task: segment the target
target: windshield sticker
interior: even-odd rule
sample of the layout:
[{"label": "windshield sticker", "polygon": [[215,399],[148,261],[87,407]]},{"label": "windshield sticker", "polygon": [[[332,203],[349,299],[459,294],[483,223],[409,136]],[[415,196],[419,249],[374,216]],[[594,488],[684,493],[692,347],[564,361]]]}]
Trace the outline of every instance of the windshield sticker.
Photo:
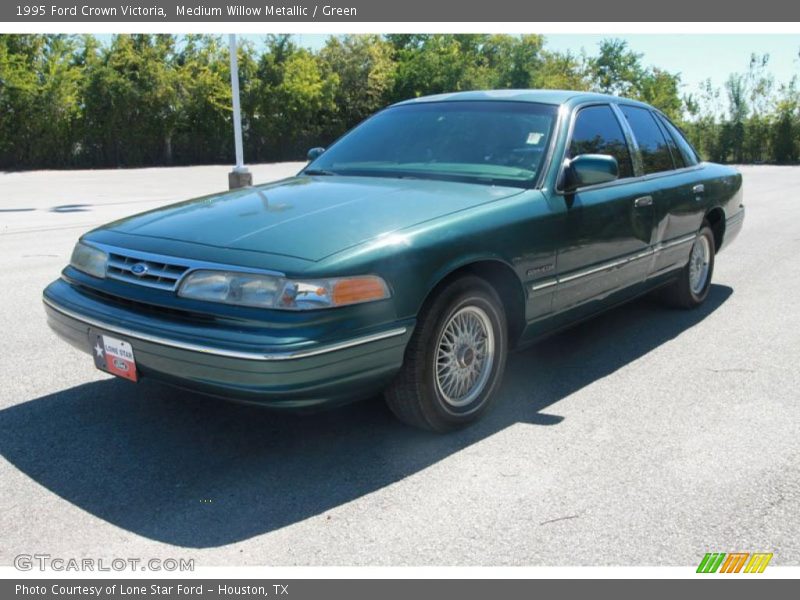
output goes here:
[{"label": "windshield sticker", "polygon": [[533,145],[538,145],[542,138],[543,138],[544,134],[540,132],[530,132],[527,137],[526,144]]}]

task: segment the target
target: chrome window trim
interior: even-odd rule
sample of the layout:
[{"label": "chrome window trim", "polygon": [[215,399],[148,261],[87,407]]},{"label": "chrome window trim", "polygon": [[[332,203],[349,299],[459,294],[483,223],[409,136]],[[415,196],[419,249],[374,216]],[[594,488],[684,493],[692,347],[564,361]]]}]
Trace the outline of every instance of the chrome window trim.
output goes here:
[{"label": "chrome window trim", "polygon": [[[660,121],[657,113],[652,107],[639,105],[629,102],[618,102],[616,105],[619,115],[625,120],[625,124],[628,128],[636,146],[637,152],[639,154],[641,170],[641,176],[655,175],[667,173],[672,173],[685,167],[676,167],[675,158],[669,145],[668,139],[672,137]],[[647,174],[644,173],[643,159],[641,159],[641,151],[632,129],[620,106],[625,106],[646,111],[654,121],[657,128],[663,137],[669,152],[673,166],[673,168],[663,171]],[[673,141],[676,145],[678,143]]]},{"label": "chrome window trim", "polygon": [[[700,159],[696,164],[677,169],[648,174],[637,175],[604,183],[581,187],[571,194],[617,186],[646,181],[663,177],[687,173],[704,169],[707,163]],[[576,105],[571,111],[571,116],[564,147],[560,157],[561,163],[558,169],[553,192],[556,196],[564,196],[568,194],[560,186],[565,166],[564,162],[568,151],[572,136],[576,117],[580,109],[595,105],[609,105],[616,114],[615,108],[618,103],[613,101],[599,101],[595,100]],[[622,127],[624,135],[628,135],[627,122]],[[632,148],[628,148],[634,162]],[[641,105],[629,104],[641,108]],[[636,163],[632,167],[636,170]]]},{"label": "chrome window trim", "polygon": [[[696,165],[670,171],[664,171],[641,176],[615,180],[611,182],[582,187],[575,191],[580,192],[591,191],[604,188],[631,184],[634,183],[643,182],[668,176],[702,170],[706,163],[699,163]],[[556,194],[562,196],[566,195],[563,190],[555,190]]]},{"label": "chrome window trim", "polygon": [[237,359],[259,361],[280,361],[300,359],[321,355],[346,349],[369,343],[404,335],[407,331],[406,327],[395,328],[379,333],[364,336],[311,349],[281,352],[263,353],[230,350],[211,346],[180,341],[160,336],[143,333],[128,328],[110,324],[101,320],[85,316],[59,305],[44,296],[42,301],[55,311],[89,326],[126,337],[151,343],[203,354]]},{"label": "chrome window trim", "polygon": [[696,166],[704,162],[700,154],[685,134],[685,132],[679,127],[665,114],[661,111],[653,107],[652,111],[658,115],[663,120],[670,124],[677,132],[692,151],[694,155],[695,163],[688,166]]},{"label": "chrome window trim", "polygon": [[[650,112],[667,143],[668,150],[672,157],[673,167],[673,171],[686,166],[686,161],[675,138],[669,130],[664,120],[658,112],[654,110],[650,110]],[[678,160],[684,166],[682,167],[678,167]]]},{"label": "chrome window trim", "polygon": [[[611,103],[611,108],[617,119],[625,135],[632,161],[633,176],[626,179],[633,179],[645,176],[642,154],[638,141],[627,118],[622,111],[619,103]],[[634,106],[629,104],[628,106]]]},{"label": "chrome window trim", "polygon": [[623,124],[619,122],[619,118],[613,106],[614,102],[601,100],[592,100],[575,105],[570,112],[570,120],[566,135],[564,147],[560,156],[560,163],[556,177],[554,188],[554,194],[563,196],[567,194],[561,187],[566,166],[566,157],[574,133],[574,129],[578,114],[583,109],[594,106],[608,106],[614,115],[618,122],[623,135],[628,143],[628,150],[631,157],[631,164],[634,174],[631,178],[617,179],[611,182],[578,188],[581,191],[626,183],[636,179],[636,166],[627,130]]},{"label": "chrome window trim", "polygon": [[547,175],[550,171],[555,156],[558,138],[559,138],[567,116],[569,112],[564,105],[557,106],[557,114],[556,121],[553,128],[549,142],[549,146],[538,177],[533,189],[543,190],[545,187]]}]

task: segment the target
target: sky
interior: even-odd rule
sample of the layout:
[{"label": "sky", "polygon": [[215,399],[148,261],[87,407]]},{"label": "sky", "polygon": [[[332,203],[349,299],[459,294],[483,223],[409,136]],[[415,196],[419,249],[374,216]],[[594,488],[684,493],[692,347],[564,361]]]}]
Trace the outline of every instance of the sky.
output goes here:
[{"label": "sky", "polygon": [[[605,35],[583,34],[547,34],[545,47],[552,50],[580,52],[583,47],[589,55],[596,54],[599,42],[608,37],[625,39],[633,50],[642,54],[644,64],[657,66],[672,72],[681,72],[684,92],[695,92],[701,82],[709,77],[716,86],[722,85],[729,73],[747,71],[751,53],[770,54],[769,69],[778,83],[789,81],[794,74],[800,76],[800,61],[797,56],[800,51],[800,35],[794,34],[639,34],[613,34]],[[329,36],[321,34],[295,35],[297,43],[302,46],[318,50]],[[247,38],[256,38],[259,36],[241,36]]]},{"label": "sky", "polygon": [[612,37],[624,39],[635,52],[643,54],[643,62],[647,65],[654,65],[672,72],[681,73],[685,91],[694,92],[701,82],[710,77],[716,85],[721,85],[730,73],[748,70],[751,53],[770,54],[769,70],[778,82],[788,82],[794,74],[800,75],[800,61],[797,56],[800,51],[800,35],[755,34],[751,35],[699,34],[597,35],[553,35],[546,36],[547,42],[546,47],[555,50],[578,50],[582,47],[586,49],[588,54],[595,54],[599,43],[603,38]]}]

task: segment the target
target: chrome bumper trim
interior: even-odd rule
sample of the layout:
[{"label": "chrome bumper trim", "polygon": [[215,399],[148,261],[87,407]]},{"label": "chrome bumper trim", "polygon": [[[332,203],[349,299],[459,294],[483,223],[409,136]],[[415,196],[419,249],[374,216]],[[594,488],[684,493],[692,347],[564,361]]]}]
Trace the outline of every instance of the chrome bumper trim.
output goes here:
[{"label": "chrome bumper trim", "polygon": [[397,328],[312,349],[282,352],[266,353],[260,353],[231,350],[184,342],[139,332],[127,328],[109,324],[103,321],[84,316],[58,305],[48,298],[43,298],[43,302],[53,310],[87,325],[127,337],[179,349],[210,355],[247,360],[262,361],[279,361],[301,359],[320,355],[346,349],[365,344],[403,335],[408,331],[406,327]]},{"label": "chrome bumper trim", "polygon": [[726,225],[731,225],[743,220],[745,216],[745,208],[741,208],[737,213],[730,217],[726,218]]}]

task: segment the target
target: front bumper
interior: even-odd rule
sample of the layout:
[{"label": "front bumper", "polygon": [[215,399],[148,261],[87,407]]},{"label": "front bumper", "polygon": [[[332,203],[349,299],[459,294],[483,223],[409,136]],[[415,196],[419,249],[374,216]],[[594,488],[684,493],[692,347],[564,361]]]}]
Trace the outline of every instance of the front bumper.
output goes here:
[{"label": "front bumper", "polygon": [[63,339],[90,355],[89,330],[94,329],[122,338],[131,343],[140,375],[210,395],[283,408],[299,408],[342,403],[367,397],[379,392],[401,368],[406,345],[413,329],[413,322],[396,323],[379,331],[372,331],[356,337],[318,344],[309,342],[262,346],[249,339],[246,345],[220,341],[219,328],[197,323],[190,324],[138,313],[83,293],[65,281],[57,280],[45,289],[43,298],[49,326]]}]

